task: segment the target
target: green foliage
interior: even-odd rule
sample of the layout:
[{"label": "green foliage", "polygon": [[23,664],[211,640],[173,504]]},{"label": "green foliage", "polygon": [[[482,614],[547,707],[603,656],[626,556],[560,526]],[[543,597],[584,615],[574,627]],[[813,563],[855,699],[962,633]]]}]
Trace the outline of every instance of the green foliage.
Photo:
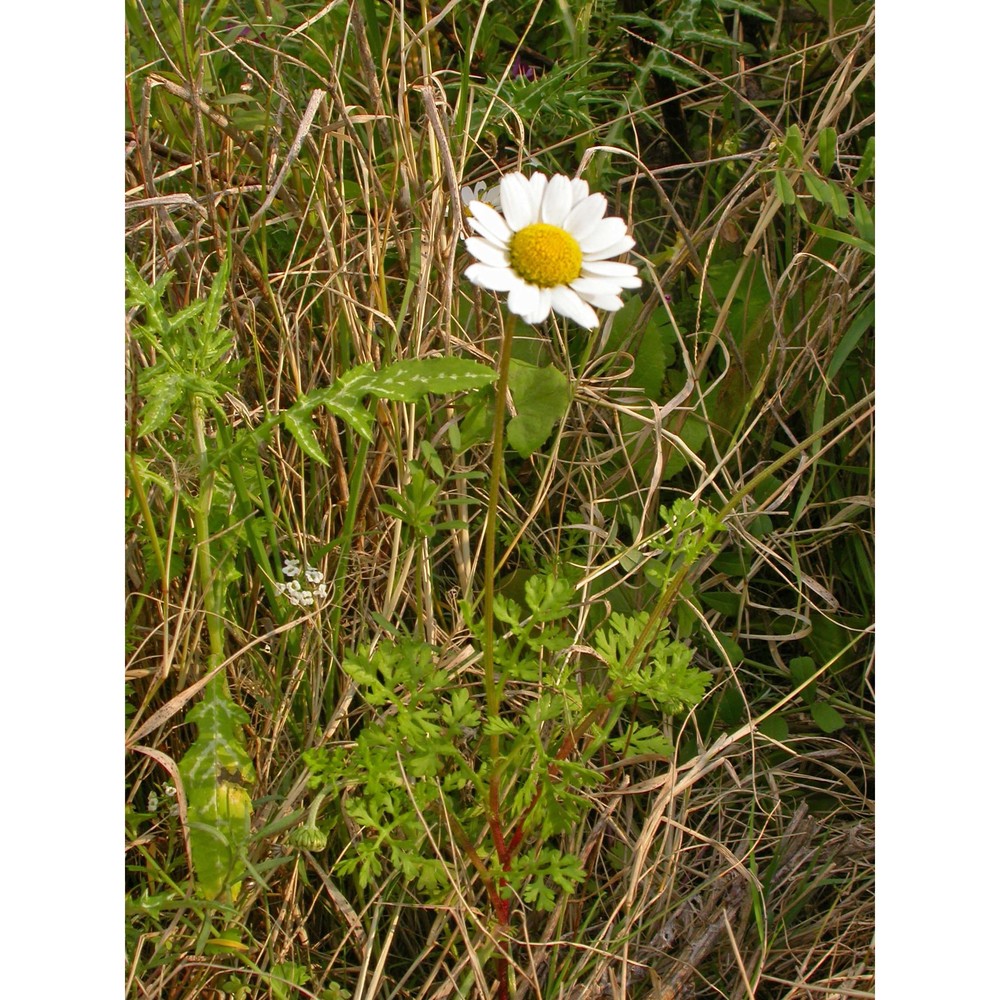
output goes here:
[{"label": "green foliage", "polygon": [[659,634],[649,646],[644,658],[636,663],[633,655],[649,625],[650,617],[645,611],[631,616],[612,613],[607,629],[597,630],[594,646],[608,667],[610,680],[621,690],[643,695],[659,706],[668,714],[675,714],[698,703],[704,695],[710,679],[708,672],[689,667],[693,651],[683,644]]},{"label": "green foliage", "polygon": [[507,424],[508,442],[522,458],[528,458],[538,450],[550,436],[554,427],[565,415],[570,403],[570,388],[565,374],[553,366],[538,367],[514,359],[511,364],[509,383],[517,413]]},{"label": "green foliage", "polygon": [[[566,653],[574,640],[566,624],[573,611],[575,588],[565,577],[550,573],[532,575],[524,585],[524,605],[510,597],[495,596],[495,616],[507,629],[496,640],[495,659],[505,687],[519,692],[520,708],[505,703],[502,715],[488,717],[474,691],[452,685],[432,646],[407,637],[379,645],[371,654],[351,653],[343,664],[372,713],[352,745],[306,751],[312,787],[345,793],[344,812],[363,834],[336,866],[338,873],[354,876],[362,889],[388,870],[398,870],[432,901],[449,888],[452,865],[471,865],[542,911],[556,906],[556,890],[571,894],[585,876],[578,860],[551,841],[574,826],[590,807],[585,792],[602,778],[587,762],[610,735],[596,723],[610,711],[614,720],[627,701],[642,695],[668,715],[694,706],[703,697],[710,675],[690,666],[692,649],[669,638],[666,621],[643,643],[639,633],[649,630],[649,614],[612,615],[607,628],[596,631],[595,649],[607,665],[610,685],[605,691],[579,682]],[[514,784],[507,806],[516,819],[514,841],[526,847],[508,855],[500,844],[481,858],[479,844],[490,812],[491,774]],[[609,744],[616,749],[663,756],[670,752],[669,740],[650,726],[631,723]],[[677,523],[675,553],[688,557],[705,547],[687,529],[698,520],[693,503],[675,504]],[[583,761],[567,755],[565,739],[581,726],[590,744]],[[466,604],[467,623],[481,637],[480,623]],[[493,739],[500,742],[499,759],[486,752]],[[453,856],[448,845],[457,842],[465,850]]]},{"label": "green foliage", "polygon": [[454,392],[478,388],[495,380],[497,374],[487,366],[461,358],[440,357],[436,358],[409,359],[392,363],[377,371],[369,363],[351,369],[329,386],[303,395],[280,415],[264,422],[254,433],[253,438],[258,441],[265,440],[275,425],[280,423],[293,437],[306,454],[323,464],[328,463],[313,433],[312,418],[315,411],[321,406],[342,420],[370,443],[373,439],[371,430],[374,417],[362,403],[366,396],[411,403],[433,393]]},{"label": "green foliage", "polygon": [[199,890],[209,899],[221,898],[228,892],[231,899],[235,900],[245,867],[243,861],[250,834],[252,804],[249,792],[255,781],[254,769],[244,746],[242,725],[249,722],[246,712],[233,703],[227,693],[210,687],[208,696],[188,712],[185,720],[198,726],[198,737],[178,764],[187,800],[189,837]]},{"label": "green foliage", "polygon": [[[742,989],[745,969],[763,981],[867,985],[863,880],[872,605],[870,420],[857,408],[872,388],[875,208],[869,4],[836,0],[819,10],[728,0],[612,3],[375,4],[142,4],[126,0],[129,366],[127,724],[135,732],[205,671],[231,660],[188,714],[146,733],[160,757],[129,752],[126,824],[129,993],[232,996],[477,995],[560,996],[600,988],[628,966],[628,995],[685,988],[661,942],[719,924],[715,888],[736,855],[750,872],[753,915],[707,948],[697,967],[701,989],[728,996]],[[513,168],[581,174],[628,223],[644,261],[643,284],[593,337],[517,338],[506,452],[491,447],[496,372],[487,362],[497,327],[486,297],[467,295],[451,187]],[[482,488],[491,456],[538,455],[546,462],[509,461],[500,478],[493,628],[497,701],[485,697]],[[330,582],[298,623],[280,591],[282,553],[309,554]],[[842,771],[836,809],[816,837],[797,811]],[[801,864],[787,865],[786,830],[800,859],[845,857],[859,880],[845,886],[818,861],[814,893]],[[848,928],[803,974],[801,955],[816,952],[816,926]],[[682,793],[672,793],[673,766],[702,758]],[[679,916],[695,892],[706,906],[690,929]],[[170,793],[179,760],[188,827]],[[748,733],[711,764],[718,735]],[[302,815],[302,752],[315,790]],[[649,838],[652,807],[671,821]],[[569,357],[573,387],[550,359]],[[493,960],[510,951],[509,982]],[[832,842],[849,826],[849,851]],[[198,885],[188,885],[187,845]]]},{"label": "green foliage", "polygon": [[229,258],[224,259],[216,275],[208,296],[169,315],[161,302],[175,276],[173,271],[166,272],[152,285],[147,283],[130,260],[126,257],[126,308],[144,310],[146,323],[133,322],[132,330],[136,340],[154,352],[157,360],[139,373],[138,389],[145,401],[140,418],[139,433],[145,436],[161,430],[196,397],[213,403],[233,387],[241,364],[228,356],[232,346],[232,333],[220,324],[220,313],[229,273]]}]

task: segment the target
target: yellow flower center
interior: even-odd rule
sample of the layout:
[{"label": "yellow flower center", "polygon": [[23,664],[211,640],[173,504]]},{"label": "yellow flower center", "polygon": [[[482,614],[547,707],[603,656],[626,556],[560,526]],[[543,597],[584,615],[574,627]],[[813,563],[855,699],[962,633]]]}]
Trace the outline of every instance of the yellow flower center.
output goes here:
[{"label": "yellow flower center", "polygon": [[513,234],[510,241],[509,252],[511,266],[515,273],[528,283],[547,288],[568,284],[580,276],[582,263],[582,252],[578,243],[570,234],[558,227],[544,223],[536,223],[527,226]]}]

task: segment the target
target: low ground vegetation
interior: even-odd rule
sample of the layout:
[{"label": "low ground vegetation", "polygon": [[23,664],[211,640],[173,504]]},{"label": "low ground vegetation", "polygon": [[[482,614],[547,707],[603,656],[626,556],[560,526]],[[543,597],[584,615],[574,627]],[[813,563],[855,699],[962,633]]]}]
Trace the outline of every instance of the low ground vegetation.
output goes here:
[{"label": "low ground vegetation", "polygon": [[[451,3],[358,1],[173,4],[126,0],[127,495],[126,830],[128,995],[134,997],[499,998],[873,997],[873,516],[874,42],[871,4],[701,0]],[[557,313],[531,325],[509,313],[506,300],[468,280],[470,219],[465,186],[482,197],[516,171],[582,178],[628,226],[640,282],[592,330]]]}]

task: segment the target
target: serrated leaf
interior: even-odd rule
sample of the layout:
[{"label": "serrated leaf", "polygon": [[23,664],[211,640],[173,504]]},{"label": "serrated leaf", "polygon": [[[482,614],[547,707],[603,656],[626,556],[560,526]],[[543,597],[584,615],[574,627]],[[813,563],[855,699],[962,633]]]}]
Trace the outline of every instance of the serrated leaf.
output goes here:
[{"label": "serrated leaf", "polygon": [[822,173],[828,176],[833,166],[836,158],[837,135],[836,130],[831,127],[825,127],[818,136],[818,148]]},{"label": "serrated leaf", "polygon": [[372,375],[368,392],[388,399],[403,402],[415,402],[427,394],[458,392],[479,388],[492,382],[498,377],[494,369],[467,359],[452,357],[433,357],[435,358],[408,359],[390,364]]},{"label": "serrated leaf", "polygon": [[696,77],[677,66],[661,54],[661,58],[657,59],[650,64],[650,70],[658,76],[670,79],[686,88],[694,89],[700,86],[700,82]]},{"label": "serrated leaf", "polygon": [[184,380],[181,375],[165,372],[155,375],[146,391],[146,401],[141,412],[138,433],[143,436],[156,432],[166,425],[177,411],[184,392]]},{"label": "serrated leaf", "polygon": [[166,315],[161,304],[162,295],[172,280],[175,272],[167,270],[152,286],[147,283],[131,260],[126,257],[125,262],[126,267],[125,282],[130,298],[129,305],[142,305],[146,310],[148,325],[156,331],[162,334],[169,328]]},{"label": "serrated leaf", "polygon": [[774,177],[775,190],[781,203],[787,206],[793,206],[796,202],[796,196],[793,187],[791,183],[783,171],[777,170]]},{"label": "serrated leaf", "polygon": [[536,575],[527,579],[525,587],[525,599],[535,621],[552,621],[566,617],[569,605],[574,593],[573,585],[566,579],[549,575]]},{"label": "serrated leaf", "polygon": [[227,256],[222,259],[219,270],[216,275],[205,303],[205,311],[202,320],[202,327],[205,332],[215,331],[219,326],[222,306],[230,270],[231,258]]},{"label": "serrated leaf", "polygon": [[829,734],[837,731],[845,726],[846,722],[837,710],[827,703],[823,702],[813,702],[810,706],[810,712],[813,719],[823,732]]},{"label": "serrated leaf", "polygon": [[314,434],[310,410],[297,404],[284,412],[281,416],[282,425],[290,432],[303,451],[315,460],[324,465],[329,465]]},{"label": "serrated leaf", "polygon": [[746,47],[745,43],[732,38],[721,31],[708,31],[695,28],[682,30],[677,32],[678,41],[693,43],[699,43],[737,49]]},{"label": "serrated leaf", "polygon": [[509,378],[509,384],[518,414],[507,425],[507,436],[510,444],[522,458],[529,458],[547,440],[556,424],[565,414],[571,401],[568,381],[564,373],[552,366],[540,368],[512,359]]},{"label": "serrated leaf", "polygon": [[715,0],[714,5],[721,10],[736,10],[762,21],[774,23],[775,18],[761,9],[759,5],[750,3],[743,0]]}]

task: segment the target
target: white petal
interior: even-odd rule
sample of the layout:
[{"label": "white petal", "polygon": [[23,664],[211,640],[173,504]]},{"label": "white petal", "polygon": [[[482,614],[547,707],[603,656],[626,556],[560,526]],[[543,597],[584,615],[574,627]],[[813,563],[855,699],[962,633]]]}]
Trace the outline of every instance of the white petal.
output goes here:
[{"label": "white petal", "polygon": [[607,200],[602,194],[596,193],[577,203],[566,217],[563,228],[579,241],[588,236],[598,225],[604,217],[607,206]]},{"label": "white petal", "polygon": [[511,286],[508,301],[508,306],[511,312],[525,318],[538,311],[540,300],[540,290],[538,286],[531,285],[518,278],[516,283]]},{"label": "white petal", "polygon": [[582,296],[586,302],[589,302],[593,307],[607,311],[616,311],[623,307],[624,303],[618,295],[610,294],[604,294],[600,295],[586,295]]},{"label": "white petal", "polygon": [[589,196],[589,187],[587,182],[580,178],[575,178],[571,180],[571,187],[573,195],[573,201],[574,205],[585,199]]},{"label": "white petal", "polygon": [[500,189],[499,185],[494,185],[478,197],[482,201],[486,204],[498,209],[500,208]]},{"label": "white petal", "polygon": [[541,204],[544,197],[548,181],[546,175],[539,173],[534,173],[530,179],[529,184],[532,200],[532,211],[533,213],[532,222],[538,222],[540,219],[540,214]]},{"label": "white petal", "polygon": [[589,301],[591,297],[618,293],[620,287],[617,281],[608,278],[588,277],[580,277],[571,282],[569,287]]},{"label": "white petal", "polygon": [[465,277],[478,286],[494,291],[502,292],[509,291],[520,280],[509,267],[492,267],[482,263],[475,263],[465,270]]},{"label": "white petal", "polygon": [[543,322],[550,313],[552,306],[552,294],[556,289],[539,288],[539,299],[537,308],[524,317],[525,321],[531,323],[535,324]]},{"label": "white petal", "polygon": [[480,201],[474,200],[468,205],[472,218],[470,225],[475,231],[501,246],[507,246],[512,234],[510,227],[503,217],[493,208]]},{"label": "white petal", "polygon": [[571,181],[563,175],[556,175],[549,179],[540,208],[541,221],[561,228],[573,204]]},{"label": "white petal", "polygon": [[635,244],[634,238],[626,235],[616,243],[598,252],[588,253],[583,254],[583,260],[589,262],[601,259],[612,259],[618,256],[622,253],[633,248]]},{"label": "white petal", "polygon": [[481,261],[490,266],[500,268],[509,266],[509,260],[507,254],[488,240],[477,237],[467,237],[465,241],[468,251]]},{"label": "white petal", "polygon": [[536,220],[533,208],[532,192],[528,181],[521,173],[504,175],[500,183],[500,196],[503,216],[512,231],[516,232]]},{"label": "white petal", "polygon": [[462,186],[460,192],[461,200],[463,205],[468,206],[470,202],[476,198],[476,195],[472,187],[468,186]]},{"label": "white petal", "polygon": [[641,286],[641,280],[638,276],[637,268],[633,265],[611,261],[584,261],[582,265],[581,276],[587,277],[610,278],[619,286],[625,288],[636,288]]},{"label": "white petal", "polygon": [[569,287],[560,285],[551,289],[552,305],[555,311],[587,329],[594,329],[600,321],[593,309],[586,303]]},{"label": "white petal", "polygon": [[624,221],[616,216],[602,219],[584,238],[578,238],[579,245],[583,253],[596,253],[602,251],[604,247],[611,246],[626,235],[627,227]]}]

